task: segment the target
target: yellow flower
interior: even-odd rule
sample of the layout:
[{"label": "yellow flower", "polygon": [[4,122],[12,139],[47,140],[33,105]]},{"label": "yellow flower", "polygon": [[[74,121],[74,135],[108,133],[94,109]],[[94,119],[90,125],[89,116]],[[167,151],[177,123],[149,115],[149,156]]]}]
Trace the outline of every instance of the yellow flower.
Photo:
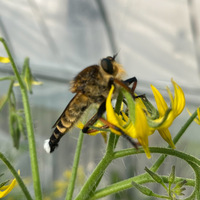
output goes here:
[{"label": "yellow flower", "polygon": [[[104,130],[98,130],[90,132],[89,131],[88,135],[92,135],[93,136],[99,134],[97,133],[101,133],[102,136],[106,144],[107,142],[107,132]],[[98,120],[94,125],[94,129],[96,127],[97,128],[101,128],[104,124],[100,121]],[[82,122],[78,121],[78,123],[76,125],[77,128],[82,129],[83,129],[84,125]]]},{"label": "yellow flower", "polygon": [[[200,124],[200,107],[198,108],[197,109],[197,116],[194,120],[199,126]],[[190,116],[192,115],[190,111],[189,110],[188,108],[187,110]]]},{"label": "yellow flower", "polygon": [[165,141],[167,141],[169,145],[173,148],[175,148],[174,144],[172,140],[171,135],[168,129],[169,127],[177,116],[180,114],[185,106],[185,99],[184,94],[182,90],[178,84],[172,79],[171,81],[173,85],[174,89],[174,98],[169,88],[167,88],[167,92],[168,92],[171,104],[171,106],[169,109],[166,102],[163,97],[157,89],[152,85],[151,86],[154,96],[157,106],[159,114],[159,117],[153,121],[157,122],[161,121],[165,116],[166,112],[170,109],[171,109],[166,119],[160,126],[156,128]]},{"label": "yellow flower", "polygon": [[[151,159],[151,157],[148,146],[148,138],[150,129],[149,128],[145,114],[140,106],[140,104],[133,101],[131,102],[136,105],[135,106],[134,113],[134,120],[130,120],[123,112],[122,116],[117,114],[114,110],[112,106],[111,100],[114,89],[114,86],[112,85],[106,101],[106,105],[107,117],[108,122],[117,127],[126,134],[132,138],[136,138],[143,147],[147,157]],[[114,133],[121,136],[121,132],[111,127],[110,130]]]},{"label": "yellow flower", "polygon": [[9,63],[10,62],[9,58],[5,57],[1,57],[0,55],[0,62],[3,63]]},{"label": "yellow flower", "polygon": [[[26,58],[24,62],[24,64],[21,76],[27,89],[31,94],[32,92],[32,85],[41,85],[44,83],[35,80],[35,79],[32,74],[31,70],[29,66],[29,58]],[[17,82],[13,84],[15,85],[13,86],[19,86],[19,83]]]},{"label": "yellow flower", "polygon": [[[9,185],[3,186],[0,188],[0,198],[6,197],[5,196],[9,193],[10,193],[15,186],[17,182],[16,179],[13,179],[11,183]],[[18,169],[18,174],[20,174],[20,172]]]}]

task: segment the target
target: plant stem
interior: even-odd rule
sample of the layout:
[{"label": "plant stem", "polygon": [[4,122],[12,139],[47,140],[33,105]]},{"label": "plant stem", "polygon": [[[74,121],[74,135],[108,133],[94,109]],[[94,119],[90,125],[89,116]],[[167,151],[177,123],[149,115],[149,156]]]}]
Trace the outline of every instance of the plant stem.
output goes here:
[{"label": "plant stem", "polygon": [[[140,175],[121,181],[116,183],[99,190],[92,196],[91,195],[91,199],[96,199],[104,197],[121,191],[132,188],[133,187],[132,182],[133,181],[139,184],[143,184],[145,183],[152,182],[153,181],[151,177],[146,173]],[[152,153],[156,153],[165,154],[178,157],[184,160],[195,170],[193,166],[191,165],[194,165],[200,167],[200,160],[192,156],[188,155],[185,153],[175,150],[166,148],[162,148],[150,147],[151,154]],[[126,156],[140,153],[144,153],[144,150],[142,149],[136,150],[132,148],[128,149],[127,149],[115,152],[113,157],[114,159],[119,158]],[[188,179],[188,185],[194,186],[194,181],[190,179]],[[168,177],[167,176],[164,180],[164,182],[167,182],[168,181]],[[180,181],[180,178],[176,178],[176,182]],[[196,175],[196,178],[200,177]],[[182,180],[184,179],[185,180],[183,177]]]},{"label": "plant stem", "polygon": [[194,163],[189,161],[188,162],[188,163],[193,169],[195,173],[195,185],[194,189],[192,193],[189,197],[185,198],[185,200],[200,200],[200,193],[199,195],[200,191],[200,186],[199,182],[200,178],[200,167]]},{"label": "plant stem", "polygon": [[[138,184],[142,184],[147,183],[154,182],[146,173],[124,180],[121,181],[105,187],[105,188],[100,189],[95,192],[95,194],[90,198],[93,199],[98,199],[115,193],[132,188],[133,186],[132,182],[134,181],[135,182]],[[174,184],[175,183],[185,180],[187,181],[186,185],[189,186],[193,186],[195,185],[195,181],[191,179],[188,179],[180,177],[176,177]],[[166,176],[161,176],[162,180],[163,178],[164,183],[168,183],[168,177]]]},{"label": "plant stem", "polygon": [[76,149],[73,165],[72,170],[72,174],[69,184],[67,191],[66,200],[70,200],[72,199],[75,183],[76,178],[77,174],[78,167],[80,156],[83,139],[83,135],[84,136],[83,132],[81,131],[79,135],[79,137]]},{"label": "plant stem", "polygon": [[15,80],[15,77],[13,76],[8,76],[6,77],[2,77],[1,76],[0,81],[8,80],[12,80],[10,81]]},{"label": "plant stem", "polygon": [[[200,159],[196,158],[197,157],[192,156],[180,151],[169,148],[153,147],[149,147],[150,151],[153,153],[167,154],[168,155],[175,156],[184,160],[187,162],[192,162],[199,166],[200,166]],[[132,148],[128,148],[130,149],[119,150],[121,151],[116,151],[114,154],[114,159],[122,157],[131,155],[136,154],[144,153],[144,150],[141,148],[140,148],[137,150],[136,150]]]},{"label": "plant stem", "polygon": [[38,200],[42,200],[42,196],[40,182],[39,172],[37,158],[35,141],[34,134],[33,126],[30,108],[28,96],[27,91],[21,78],[17,68],[15,64],[14,60],[6,43],[4,39],[2,38],[0,38],[0,40],[3,44],[9,57],[14,73],[19,83],[21,92],[24,109],[25,114],[25,118],[27,130],[29,146],[29,151],[30,155],[31,165],[33,180],[35,195],[35,199]]},{"label": "plant stem", "polygon": [[32,196],[31,198],[30,194],[21,178],[18,174],[17,172],[11,164],[4,155],[0,152],[0,158],[5,164],[11,172],[16,179],[23,192],[26,197],[27,200],[32,200]]},{"label": "plant stem", "polygon": [[84,186],[82,188],[80,192],[76,198],[74,199],[79,200],[84,200],[88,199],[90,194],[95,185],[96,187],[96,181],[98,181],[101,177],[105,170],[112,160],[113,159],[113,155],[109,153],[107,153],[100,162],[95,169],[89,178],[86,182]]}]

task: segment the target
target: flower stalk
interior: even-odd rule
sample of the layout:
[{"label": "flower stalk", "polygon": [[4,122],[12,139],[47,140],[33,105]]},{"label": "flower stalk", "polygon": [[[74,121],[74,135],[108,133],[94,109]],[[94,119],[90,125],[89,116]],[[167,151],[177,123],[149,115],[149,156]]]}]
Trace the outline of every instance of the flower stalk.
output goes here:
[{"label": "flower stalk", "polygon": [[77,145],[75,154],[74,159],[72,170],[72,175],[70,179],[69,185],[67,189],[67,194],[65,199],[67,200],[71,200],[72,198],[75,185],[76,177],[77,176],[78,166],[80,158],[82,144],[83,140],[83,137],[84,135],[82,131],[79,133],[79,137]]},{"label": "flower stalk", "polygon": [[24,83],[21,78],[18,70],[16,66],[13,58],[7,45],[5,40],[2,38],[0,38],[1,43],[2,42],[7,53],[12,67],[17,80],[19,82],[22,98],[24,108],[25,118],[27,130],[29,146],[29,151],[30,155],[31,165],[33,179],[35,194],[35,199],[38,200],[42,200],[42,196],[40,182],[38,165],[37,158],[36,147],[34,133],[32,120],[29,102],[27,91],[25,86]]}]

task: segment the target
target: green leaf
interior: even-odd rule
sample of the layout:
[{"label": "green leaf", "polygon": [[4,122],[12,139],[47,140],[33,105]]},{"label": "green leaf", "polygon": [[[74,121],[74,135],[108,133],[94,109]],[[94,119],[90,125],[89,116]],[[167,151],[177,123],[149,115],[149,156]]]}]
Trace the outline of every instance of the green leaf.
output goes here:
[{"label": "green leaf", "polygon": [[142,193],[146,195],[146,196],[150,196],[166,199],[171,199],[167,196],[165,196],[159,195],[155,193],[150,189],[148,187],[144,186],[141,185],[136,183],[137,182],[132,182],[132,185]]},{"label": "green leaf", "polygon": [[152,171],[146,167],[145,166],[145,170],[157,183],[161,184],[165,184],[163,182],[163,179],[157,174]]},{"label": "green leaf", "polygon": [[132,185],[142,193],[148,196],[154,196],[154,192],[153,194],[152,189],[151,191],[148,187],[144,186],[141,185],[136,183],[137,182],[132,182]]},{"label": "green leaf", "polygon": [[175,177],[175,166],[172,166],[171,172],[168,179],[170,185],[174,183]]}]

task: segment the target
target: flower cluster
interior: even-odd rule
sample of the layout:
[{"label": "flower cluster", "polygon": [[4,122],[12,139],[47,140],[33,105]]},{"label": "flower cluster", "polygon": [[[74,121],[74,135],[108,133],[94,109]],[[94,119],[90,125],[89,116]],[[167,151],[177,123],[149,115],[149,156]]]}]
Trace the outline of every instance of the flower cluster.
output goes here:
[{"label": "flower cluster", "polygon": [[[157,109],[151,104],[145,96],[136,98],[128,91],[123,88],[121,90],[127,102],[127,106],[128,112],[121,111],[118,115],[114,110],[111,102],[113,93],[115,88],[112,84],[110,91],[106,100],[106,116],[107,114],[106,121],[112,125],[108,125],[111,132],[118,135],[122,135],[122,133],[126,135],[130,138],[137,139],[138,143],[142,146],[146,154],[147,158],[151,158],[148,142],[148,137],[152,134],[157,130],[164,140],[173,148],[176,148],[172,140],[169,128],[174,120],[182,111],[185,106],[185,99],[184,94],[180,86],[173,80],[171,80],[172,84],[174,88],[174,96],[167,86],[167,91],[169,96],[170,102],[170,106],[168,106],[165,100],[157,88],[152,85],[151,86],[152,91],[154,96],[157,107]],[[98,133],[101,131],[97,130],[93,135]]]}]

